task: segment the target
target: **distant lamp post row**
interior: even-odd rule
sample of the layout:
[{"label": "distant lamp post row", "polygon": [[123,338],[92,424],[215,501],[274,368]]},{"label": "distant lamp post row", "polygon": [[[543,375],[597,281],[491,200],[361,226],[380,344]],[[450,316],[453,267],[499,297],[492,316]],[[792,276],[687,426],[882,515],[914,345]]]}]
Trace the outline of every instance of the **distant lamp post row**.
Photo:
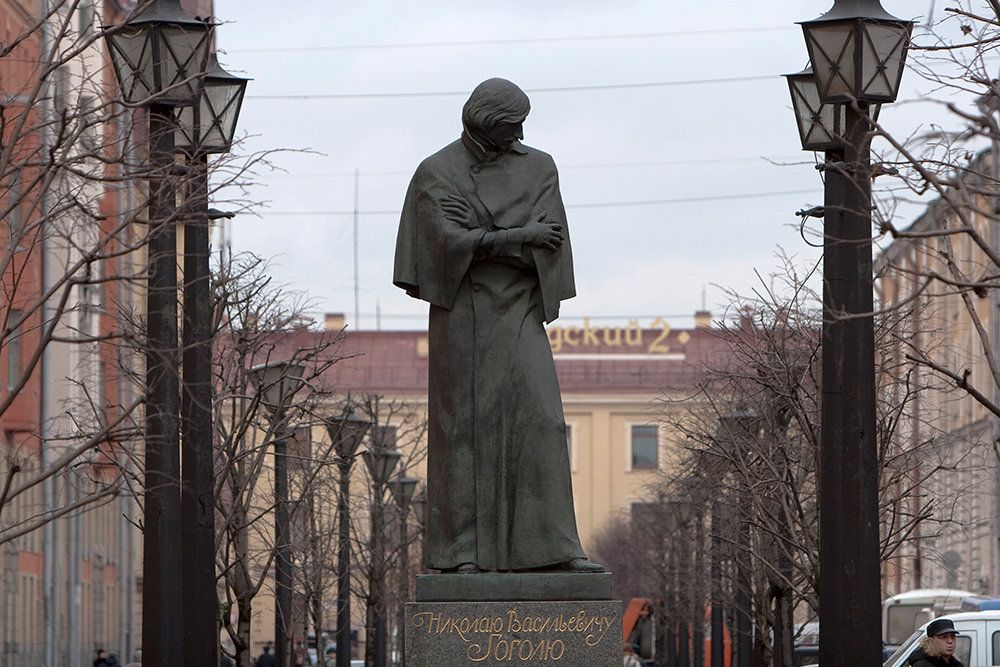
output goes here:
[{"label": "distant lamp post row", "polygon": [[[803,150],[825,151],[824,252],[824,310],[822,368],[822,423],[820,465],[820,662],[826,667],[878,663],[881,659],[879,605],[880,589],[877,445],[875,438],[875,388],[870,158],[872,111],[897,99],[913,23],[888,14],[877,0],[836,0],[832,9],[818,19],[801,23],[812,68],[787,77]],[[851,656],[843,654],[844,645],[852,645]]]},{"label": "distant lamp post row", "polygon": [[[188,153],[188,172],[208,154],[230,151],[247,80],[223,72],[210,52],[214,27],[209,17],[191,17],[176,0],[159,0],[142,5],[120,25],[107,29],[106,44],[125,105],[147,108],[149,127],[149,209],[146,348],[145,472],[142,646],[150,666],[165,664],[181,645],[184,666],[217,663],[217,603],[215,591],[214,491],[211,422],[211,315],[209,311],[207,176],[203,165],[187,192],[202,195],[204,205],[188,213],[185,252],[184,392],[180,385],[177,311],[176,216],[176,151]],[[184,424],[184,468],[180,456],[181,418]],[[183,619],[168,624],[162,619]]]}]

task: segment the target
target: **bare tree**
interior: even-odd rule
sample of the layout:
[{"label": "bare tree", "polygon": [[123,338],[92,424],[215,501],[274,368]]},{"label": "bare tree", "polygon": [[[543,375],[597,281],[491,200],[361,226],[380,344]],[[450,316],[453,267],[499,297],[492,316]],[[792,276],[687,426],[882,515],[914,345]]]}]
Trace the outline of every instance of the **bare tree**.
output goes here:
[{"label": "bare tree", "polygon": [[[742,606],[754,614],[759,660],[769,660],[773,635],[781,633],[785,663],[789,664],[795,608],[812,617],[818,616],[818,456],[820,444],[820,375],[821,303],[789,259],[751,298],[733,297],[731,311],[735,316],[715,331],[729,352],[703,368],[697,393],[678,402],[684,411],[664,410],[670,428],[683,435],[679,455],[654,491],[662,497],[680,499],[714,518],[706,527],[722,562],[726,604],[733,605],[742,592]],[[877,345],[880,368],[878,392],[879,499],[882,522],[881,556],[884,563],[896,558],[933,516],[933,502],[922,493],[928,479],[947,464],[933,464],[934,422],[911,412],[921,388],[913,383],[912,373],[892,350],[913,337],[905,323],[915,321],[900,309],[880,315],[877,321]],[[920,418],[922,440],[902,427]],[[947,507],[937,507],[935,519],[947,521],[952,515]],[[669,503],[660,511],[677,512]],[[679,399],[667,398],[665,404],[677,404]]]},{"label": "bare tree", "polygon": [[[287,437],[286,424],[312,425],[327,394],[317,379],[339,359],[336,352],[341,332],[310,332],[303,314],[307,303],[301,296],[270,284],[265,262],[248,254],[224,261],[213,289],[217,328],[214,368],[215,382],[216,493],[219,522],[217,558],[222,586],[220,604],[221,624],[235,648],[233,656],[241,667],[250,664],[250,625],[254,599],[268,581],[268,573],[274,562],[277,548],[270,519],[275,508],[275,494],[268,476],[270,447],[275,438]],[[305,386],[278,424],[268,420],[249,372],[253,366],[279,360],[306,364]],[[320,477],[323,467],[311,463],[333,461],[332,444],[312,449],[309,466],[305,468],[295,454],[297,489],[300,499]],[[295,524],[303,504],[298,499],[289,506],[290,524]],[[308,334],[299,338],[303,345],[289,348],[288,341],[297,332]]]}]

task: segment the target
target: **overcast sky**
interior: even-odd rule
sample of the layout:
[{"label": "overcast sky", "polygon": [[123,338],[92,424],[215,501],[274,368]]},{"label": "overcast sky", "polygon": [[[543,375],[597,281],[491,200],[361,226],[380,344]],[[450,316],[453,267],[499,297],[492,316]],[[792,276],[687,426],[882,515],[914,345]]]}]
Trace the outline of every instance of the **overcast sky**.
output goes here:
[{"label": "overcast sky", "polygon": [[[249,135],[240,150],[311,149],[313,154],[283,153],[273,159],[286,173],[261,173],[252,196],[267,202],[256,217],[243,215],[231,224],[233,251],[248,250],[271,259],[275,280],[310,294],[318,312],[345,312],[352,327],[375,328],[378,307],[383,328],[424,328],[427,308],[390,284],[399,207],[410,175],[420,160],[459,136],[461,106],[476,83],[495,75],[510,79],[529,92],[533,109],[524,126],[526,143],[552,154],[559,166],[573,244],[578,297],[562,306],[564,317],[668,319],[676,326],[688,325],[706,287],[708,308],[717,311],[725,296],[717,285],[747,293],[774,265],[778,246],[807,263],[819,256],[798,235],[795,210],[822,202],[822,185],[809,154],[801,152],[783,74],[801,69],[808,57],[797,21],[814,18],[830,8],[831,0],[708,0],[699,3],[676,0],[510,0],[498,4],[472,1],[306,0],[291,4],[269,0],[215,0],[223,64],[253,78],[240,119],[240,131]],[[882,123],[907,134],[937,111],[920,104],[898,104],[883,111]],[[359,170],[360,322],[354,322],[353,170]],[[923,19],[931,0],[883,0],[884,8],[898,16]],[[903,95],[912,100],[929,86],[908,71]],[[911,205],[900,210],[902,225],[919,210]]]}]

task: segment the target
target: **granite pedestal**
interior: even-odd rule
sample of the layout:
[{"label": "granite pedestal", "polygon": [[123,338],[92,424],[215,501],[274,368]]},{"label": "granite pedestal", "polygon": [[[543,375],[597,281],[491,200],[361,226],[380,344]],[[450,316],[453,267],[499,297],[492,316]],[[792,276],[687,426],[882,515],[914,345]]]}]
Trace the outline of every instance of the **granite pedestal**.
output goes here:
[{"label": "granite pedestal", "polygon": [[456,574],[419,575],[416,582],[416,602],[406,604],[405,635],[406,667],[448,667],[534,662],[554,663],[570,667],[618,667],[622,662],[622,602],[611,599],[611,574],[539,573],[484,573],[464,575]]}]

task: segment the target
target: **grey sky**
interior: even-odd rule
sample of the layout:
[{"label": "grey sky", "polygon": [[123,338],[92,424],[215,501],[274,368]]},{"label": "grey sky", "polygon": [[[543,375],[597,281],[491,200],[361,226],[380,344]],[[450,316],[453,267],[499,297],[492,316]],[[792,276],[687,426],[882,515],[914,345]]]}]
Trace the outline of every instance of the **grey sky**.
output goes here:
[{"label": "grey sky", "polygon": [[[250,135],[242,151],[308,147],[323,155],[284,154],[275,159],[288,174],[261,174],[253,196],[269,200],[259,219],[244,215],[232,224],[233,248],[272,257],[275,280],[310,293],[319,311],[343,311],[354,324],[352,217],[354,190],[353,169],[360,169],[360,328],[374,328],[376,304],[380,304],[383,328],[423,328],[427,308],[390,285],[398,209],[412,170],[422,158],[459,136],[461,104],[478,81],[500,75],[530,89],[633,83],[677,82],[774,76],[765,80],[576,91],[531,92],[532,112],[525,124],[525,143],[552,153],[560,169],[576,263],[578,297],[563,305],[564,316],[670,318],[678,326],[700,305],[702,285],[719,284],[745,292],[773,266],[778,245],[807,261],[818,255],[799,238],[794,211],[822,201],[822,186],[809,154],[801,152],[782,74],[801,69],[807,58],[798,22],[826,12],[832,0],[716,0],[698,3],[680,1],[513,0],[502,3],[439,0],[435,2],[216,0],[217,16],[228,24],[220,28],[218,42],[227,68],[253,76],[239,128]],[[928,112],[926,107],[898,105],[883,112],[883,123],[908,134]],[[883,0],[888,12],[911,18],[927,13],[930,0]],[[461,95],[287,99],[266,96],[444,92],[463,91]],[[904,82],[911,98],[922,82],[910,71]],[[719,289],[708,286],[708,306],[713,309],[723,297]],[[397,46],[458,41],[488,43],[424,46]],[[597,206],[608,203],[665,201],[661,203]],[[587,36],[619,36],[600,39],[561,39]],[[748,198],[745,194],[795,192]]]}]

